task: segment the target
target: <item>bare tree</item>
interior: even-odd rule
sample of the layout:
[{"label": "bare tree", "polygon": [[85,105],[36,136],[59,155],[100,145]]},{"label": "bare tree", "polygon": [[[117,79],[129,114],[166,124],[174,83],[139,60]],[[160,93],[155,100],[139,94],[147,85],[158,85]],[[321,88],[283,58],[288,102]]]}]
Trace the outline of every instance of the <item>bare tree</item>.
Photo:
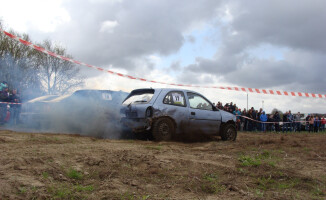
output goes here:
[{"label": "bare tree", "polygon": [[[24,96],[28,96],[33,97],[41,94],[40,82],[37,73],[35,73],[36,67],[33,63],[32,59],[36,51],[11,39],[3,33],[1,31],[0,36],[0,81],[7,81],[10,89],[17,88],[21,93],[28,94]],[[25,34],[20,34],[11,30],[10,33],[11,33],[27,41],[30,41],[29,35]],[[0,20],[0,28],[4,29],[3,28]]]},{"label": "bare tree", "polygon": [[[68,61],[63,60],[52,56],[47,55],[41,52],[37,52],[35,58],[35,63],[38,67],[38,74],[44,88],[48,94],[64,94],[74,89],[83,85],[84,83],[84,78],[80,76],[79,69],[76,65]],[[71,56],[67,54],[65,49],[59,45],[53,44],[50,40],[45,40],[40,46],[59,55],[71,58]]]},{"label": "bare tree", "polygon": [[[49,94],[64,94],[84,84],[84,79],[80,76],[79,69],[76,65],[68,61],[66,61],[50,56],[26,46],[10,38],[1,32],[0,35],[0,81],[7,81],[10,87],[17,88],[22,91],[26,91],[27,95],[31,97],[41,95],[42,90]],[[58,45],[54,45],[50,40],[45,40],[40,46],[57,54],[60,55],[71,58],[71,56],[67,55],[66,50],[62,47]],[[20,34],[11,30],[9,32],[31,43],[30,38],[27,34]],[[0,28],[4,28],[0,19]]]}]

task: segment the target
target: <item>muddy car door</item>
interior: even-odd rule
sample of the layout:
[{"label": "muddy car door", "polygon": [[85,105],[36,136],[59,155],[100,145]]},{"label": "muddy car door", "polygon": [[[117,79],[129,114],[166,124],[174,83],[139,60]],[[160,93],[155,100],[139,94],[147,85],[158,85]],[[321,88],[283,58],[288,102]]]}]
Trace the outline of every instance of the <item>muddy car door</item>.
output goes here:
[{"label": "muddy car door", "polygon": [[175,90],[176,91],[171,91],[166,94],[163,99],[162,110],[163,115],[171,116],[177,125],[177,132],[184,132],[188,126],[188,115],[189,111],[187,106],[186,101],[185,95],[183,91],[179,91]]},{"label": "muddy car door", "polygon": [[189,103],[189,127],[188,127],[190,130],[202,133],[209,134],[218,134],[221,123],[221,115],[219,111],[206,99],[202,96],[198,94],[190,92],[187,92],[187,95]]}]

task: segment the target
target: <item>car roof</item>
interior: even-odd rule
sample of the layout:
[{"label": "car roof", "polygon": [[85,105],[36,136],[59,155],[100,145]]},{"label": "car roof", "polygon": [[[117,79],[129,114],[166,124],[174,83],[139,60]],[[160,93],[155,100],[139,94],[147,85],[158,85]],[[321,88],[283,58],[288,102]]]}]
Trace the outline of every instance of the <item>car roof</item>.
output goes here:
[{"label": "car roof", "polygon": [[38,97],[28,101],[28,103],[33,103],[38,102],[49,101],[58,97],[60,96],[58,95],[47,95],[39,97]]},{"label": "car roof", "polygon": [[50,101],[53,102],[59,102],[63,100],[67,99],[71,97],[75,98],[76,96],[78,97],[82,96],[86,97],[90,95],[98,94],[103,93],[109,93],[116,96],[119,95],[123,96],[127,96],[128,94],[129,93],[119,90],[121,91],[104,90],[88,89],[84,89],[82,90],[78,90],[74,92],[71,94],[64,95],[59,97],[52,100]]},{"label": "car roof", "polygon": [[179,91],[190,92],[199,94],[201,94],[195,91],[190,90],[181,88],[141,88],[133,90],[134,91],[149,90],[165,91]]}]

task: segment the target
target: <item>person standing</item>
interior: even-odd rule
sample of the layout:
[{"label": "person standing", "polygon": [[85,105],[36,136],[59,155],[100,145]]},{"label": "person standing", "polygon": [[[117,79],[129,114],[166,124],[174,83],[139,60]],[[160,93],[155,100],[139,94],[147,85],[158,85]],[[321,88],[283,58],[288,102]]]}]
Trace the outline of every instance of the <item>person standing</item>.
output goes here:
[{"label": "person standing", "polygon": [[312,114],[309,119],[309,133],[312,132],[313,132],[314,124],[314,117]]},{"label": "person standing", "polygon": [[280,132],[280,125],[279,124],[280,120],[280,116],[278,111],[276,111],[273,117],[273,119],[275,123],[275,130],[276,132]]},{"label": "person standing", "polygon": [[301,130],[301,115],[299,111],[295,116],[294,118],[295,120],[294,124],[295,122],[295,130],[296,132],[300,132]]},{"label": "person standing", "polygon": [[4,85],[2,88],[2,91],[0,91],[0,124],[4,124],[5,123],[5,119],[7,115],[7,105],[8,105],[7,103],[9,99],[8,87]]},{"label": "person standing", "polygon": [[262,113],[260,115],[261,126],[261,130],[262,132],[266,132],[266,126],[267,118],[268,120],[266,113],[265,115],[265,111],[262,111]]},{"label": "person standing", "polygon": [[326,124],[326,120],[324,115],[321,120],[321,131],[324,132],[326,127],[325,128]]},{"label": "person standing", "polygon": [[267,121],[268,123],[266,125],[266,130],[270,132],[275,131],[275,127],[273,121],[274,123],[273,114],[267,114]]},{"label": "person standing", "polygon": [[[250,109],[252,109],[252,113],[250,114],[252,114],[252,118],[253,120],[257,120],[257,113],[253,107]],[[256,131],[257,129],[257,122],[256,121],[252,121],[252,127],[253,131]]]},{"label": "person standing", "polygon": [[248,130],[247,119],[245,118],[247,116],[247,112],[245,108],[244,108],[241,114],[241,115],[245,117],[242,117],[241,118],[241,122],[243,126],[243,131],[247,131]]},{"label": "person standing", "polygon": [[248,131],[253,131],[253,120],[252,109],[250,109],[247,114],[247,117],[250,119],[247,119],[248,125]]},{"label": "person standing", "polygon": [[319,131],[319,127],[320,121],[318,116],[316,116],[314,122],[314,132],[318,132]]},{"label": "person standing", "polygon": [[233,112],[234,115],[236,115],[236,127],[239,132],[240,128],[240,119],[241,113],[238,108],[235,108],[235,110]]},{"label": "person standing", "polygon": [[288,126],[289,127],[291,132],[294,130],[294,120],[293,116],[291,112],[291,111],[290,109],[287,116],[288,118],[288,123],[289,121]]},{"label": "person standing", "polygon": [[283,113],[283,124],[282,133],[283,131],[283,134],[285,129],[287,133],[288,129],[288,113],[287,111],[284,115]]},{"label": "person standing", "polygon": [[17,94],[17,90],[15,89],[11,92],[13,93],[9,95],[9,102],[13,103],[15,103],[10,105],[10,124],[15,125],[19,123],[19,117],[21,109],[21,102],[19,94]]},{"label": "person standing", "polygon": [[305,130],[308,131],[309,129],[309,123],[310,115],[309,113],[305,119],[306,123],[306,125]]}]

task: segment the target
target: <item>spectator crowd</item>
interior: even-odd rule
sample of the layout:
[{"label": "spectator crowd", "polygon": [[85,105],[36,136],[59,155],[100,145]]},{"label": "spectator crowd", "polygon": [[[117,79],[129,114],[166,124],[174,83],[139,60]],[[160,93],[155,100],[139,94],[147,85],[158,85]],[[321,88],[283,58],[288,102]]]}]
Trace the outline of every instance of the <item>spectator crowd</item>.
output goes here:
[{"label": "spectator crowd", "polygon": [[15,125],[15,124],[19,123],[19,117],[21,109],[21,100],[19,94],[17,93],[17,89],[15,89],[9,90],[9,88],[7,82],[3,81],[4,82],[0,82],[0,123],[1,125],[7,123],[11,125]]},{"label": "spectator crowd", "polygon": [[215,106],[219,109],[232,113],[236,116],[236,125],[238,131],[260,131],[267,132],[265,131],[286,132],[298,132],[302,131],[317,132],[324,132],[326,129],[326,121],[325,116],[321,116],[317,115],[309,114],[305,117],[299,112],[293,115],[290,110],[283,113],[277,110],[270,114],[266,114],[261,107],[259,111],[254,109],[254,106],[247,110],[245,108],[242,110],[236,106],[238,105],[232,103],[234,102],[227,103],[223,106],[222,102],[218,102]]}]

